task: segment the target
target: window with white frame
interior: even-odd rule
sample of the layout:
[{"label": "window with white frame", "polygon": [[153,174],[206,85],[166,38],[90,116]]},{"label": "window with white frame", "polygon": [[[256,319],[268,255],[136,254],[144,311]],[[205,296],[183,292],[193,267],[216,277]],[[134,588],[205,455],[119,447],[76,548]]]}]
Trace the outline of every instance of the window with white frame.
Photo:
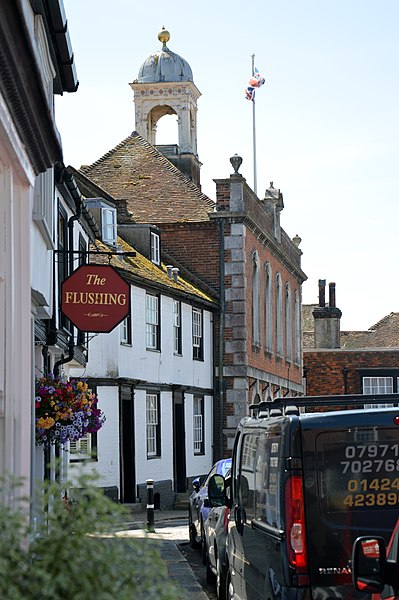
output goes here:
[{"label": "window with white frame", "polygon": [[97,453],[96,434],[87,433],[82,437],[78,440],[74,441],[70,441],[69,445],[70,459],[72,462],[77,461],[88,460],[97,458]]},{"label": "window with white frame", "polygon": [[264,333],[265,337],[264,346],[266,352],[272,352],[273,348],[273,325],[272,312],[273,308],[272,295],[272,273],[271,268],[269,263],[266,263],[264,267],[264,288],[264,327],[265,331]]},{"label": "window with white frame", "polygon": [[160,405],[159,394],[153,393],[146,393],[146,435],[147,457],[156,457],[160,456]]},{"label": "window with white frame", "polygon": [[120,326],[120,338],[121,344],[128,345],[132,345],[131,317],[130,313],[122,322]]},{"label": "window with white frame", "polygon": [[150,294],[146,294],[146,345],[147,349],[154,350],[160,350],[160,331],[159,308],[159,297],[155,295]]},{"label": "window with white frame", "polygon": [[[363,394],[368,395],[389,394],[394,393],[393,384],[393,377],[375,376],[365,376],[362,378],[363,386]],[[363,406],[368,409],[373,408],[389,407],[393,404],[374,404],[370,403]]]},{"label": "window with white frame", "polygon": [[252,255],[252,325],[252,343],[259,346],[261,342],[261,332],[260,309],[260,272],[258,251],[254,251]]},{"label": "window with white frame", "polygon": [[194,308],[192,310],[192,333],[193,355],[194,360],[203,360],[203,315],[201,310]]},{"label": "window with white frame", "polygon": [[282,284],[281,277],[280,273],[276,273],[276,288],[275,290],[276,300],[276,350],[277,356],[282,357],[283,355],[283,332],[282,325],[283,315]]},{"label": "window with white frame", "polygon": [[177,300],[173,300],[173,348],[174,354],[182,355],[182,338],[181,315],[181,303]]},{"label": "window with white frame", "polygon": [[194,396],[193,403],[193,436],[194,454],[204,454],[205,449],[204,446],[204,398],[201,396]]},{"label": "window with white frame", "polygon": [[54,171],[52,168],[38,175],[35,180],[34,189],[34,197],[32,218],[37,224],[46,240],[51,244],[54,237],[54,208],[55,204],[54,199]]},{"label": "window with white frame", "polygon": [[159,265],[160,263],[160,239],[159,235],[153,232],[151,232],[151,260],[154,264]]},{"label": "window with white frame", "polygon": [[363,377],[363,394],[371,395],[374,394],[386,394],[393,393],[393,377],[380,377]]},{"label": "window with white frame", "polygon": [[117,235],[116,234],[116,210],[109,207],[105,208],[103,207],[101,212],[102,214],[102,238],[105,243],[112,244],[116,244]]}]

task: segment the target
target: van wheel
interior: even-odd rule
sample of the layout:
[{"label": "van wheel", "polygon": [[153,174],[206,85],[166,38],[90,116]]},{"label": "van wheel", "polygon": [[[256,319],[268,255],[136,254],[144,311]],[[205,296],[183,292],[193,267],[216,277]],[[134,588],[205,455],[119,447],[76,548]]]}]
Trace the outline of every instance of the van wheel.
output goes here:
[{"label": "van wheel", "polygon": [[216,578],[216,591],[218,600],[226,600],[226,575],[220,562],[218,555],[216,551],[216,569],[217,573]]},{"label": "van wheel", "polygon": [[203,566],[207,564],[207,548],[206,541],[203,524],[202,519],[201,522],[201,543],[202,545],[201,552]]},{"label": "van wheel", "polygon": [[231,579],[230,569],[228,567],[226,577],[226,588],[225,586],[226,594],[226,600],[234,600],[234,590]]},{"label": "van wheel", "polygon": [[199,543],[197,541],[196,536],[196,532],[194,524],[192,522],[191,511],[189,514],[189,539],[191,548],[195,549],[199,547]]},{"label": "van wheel", "polygon": [[208,555],[208,553],[207,552],[206,561],[206,581],[208,584],[212,584],[215,583],[216,577],[213,571],[212,571]]}]

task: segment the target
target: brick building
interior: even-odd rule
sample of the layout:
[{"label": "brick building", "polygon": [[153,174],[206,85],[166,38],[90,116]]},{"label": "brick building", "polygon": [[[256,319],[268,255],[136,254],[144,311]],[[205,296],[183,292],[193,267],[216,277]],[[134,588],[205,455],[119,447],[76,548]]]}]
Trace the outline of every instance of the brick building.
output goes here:
[{"label": "brick building", "polygon": [[335,283],[329,283],[329,302],[325,302],[325,280],[319,280],[319,305],[303,305],[303,352],[304,374],[306,382],[306,394],[310,396],[340,394],[397,393],[399,376],[399,313],[392,312],[366,331],[340,331],[341,312],[335,305]]},{"label": "brick building", "polygon": [[[117,207],[118,234],[125,239],[132,224],[152,224],[159,229],[161,254],[165,263],[179,268],[179,273],[218,302],[219,310],[215,317],[214,357],[215,410],[213,419],[214,459],[218,458],[231,448],[237,424],[248,412],[248,404],[280,395],[299,395],[303,393],[302,381],[301,286],[306,277],[301,268],[300,238],[290,239],[280,225],[280,214],[284,207],[282,193],[271,184],[263,199],[259,199],[239,173],[241,158],[237,156],[231,158],[234,172],[225,179],[216,180],[216,203],[201,192],[199,177],[200,164],[196,152],[196,101],[200,94],[194,84],[189,64],[165,47],[170,35],[163,31],[159,37],[163,44],[162,50],[149,57],[140,68],[138,77],[132,84],[136,108],[136,131],[94,163],[74,172],[84,194],[93,197],[105,190]],[[178,116],[179,146],[155,146],[155,132],[158,119],[171,112]]]}]

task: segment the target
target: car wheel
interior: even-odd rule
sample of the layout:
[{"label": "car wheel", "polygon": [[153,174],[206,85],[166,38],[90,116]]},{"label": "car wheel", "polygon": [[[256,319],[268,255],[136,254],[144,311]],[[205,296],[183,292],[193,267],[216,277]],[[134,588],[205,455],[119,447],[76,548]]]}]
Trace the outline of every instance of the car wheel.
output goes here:
[{"label": "car wheel", "polygon": [[196,531],[195,526],[192,521],[191,511],[189,511],[189,539],[191,548],[195,549],[199,547],[199,544],[196,538]]},{"label": "car wheel", "polygon": [[206,571],[206,580],[208,584],[214,584],[216,580],[216,577],[213,571],[212,571],[207,548],[206,549],[206,565],[205,563]]},{"label": "car wheel", "polygon": [[226,600],[226,572],[222,565],[217,552],[217,549],[215,549],[216,557],[216,572],[217,570],[216,579],[216,590],[217,596],[219,600]]},{"label": "car wheel", "polygon": [[226,594],[226,600],[234,600],[234,590],[233,585],[231,579],[230,569],[228,568],[227,567],[226,580],[226,588],[225,586]]},{"label": "car wheel", "polygon": [[207,548],[206,541],[203,524],[202,519],[201,521],[201,542],[202,548],[201,546],[202,561],[203,565],[206,565],[207,559]]}]

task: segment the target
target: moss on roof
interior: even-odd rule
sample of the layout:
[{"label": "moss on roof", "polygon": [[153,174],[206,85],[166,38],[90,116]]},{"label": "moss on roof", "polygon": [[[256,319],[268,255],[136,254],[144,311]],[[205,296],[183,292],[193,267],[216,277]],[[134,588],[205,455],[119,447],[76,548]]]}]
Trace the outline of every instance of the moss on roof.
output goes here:
[{"label": "moss on roof", "polygon": [[125,272],[127,276],[143,284],[161,286],[170,292],[177,292],[181,294],[187,295],[195,299],[204,301],[211,304],[216,307],[217,303],[212,297],[205,293],[199,288],[191,284],[179,276],[177,282],[169,277],[167,273],[166,265],[157,266],[144,256],[138,252],[119,236],[116,243],[121,246],[123,252],[135,252],[135,256],[119,256],[111,253],[111,249],[102,242],[97,242],[96,247],[98,251],[110,253],[110,258],[103,254],[96,256],[95,250],[90,253],[90,262],[98,264],[109,264],[120,271]]}]

